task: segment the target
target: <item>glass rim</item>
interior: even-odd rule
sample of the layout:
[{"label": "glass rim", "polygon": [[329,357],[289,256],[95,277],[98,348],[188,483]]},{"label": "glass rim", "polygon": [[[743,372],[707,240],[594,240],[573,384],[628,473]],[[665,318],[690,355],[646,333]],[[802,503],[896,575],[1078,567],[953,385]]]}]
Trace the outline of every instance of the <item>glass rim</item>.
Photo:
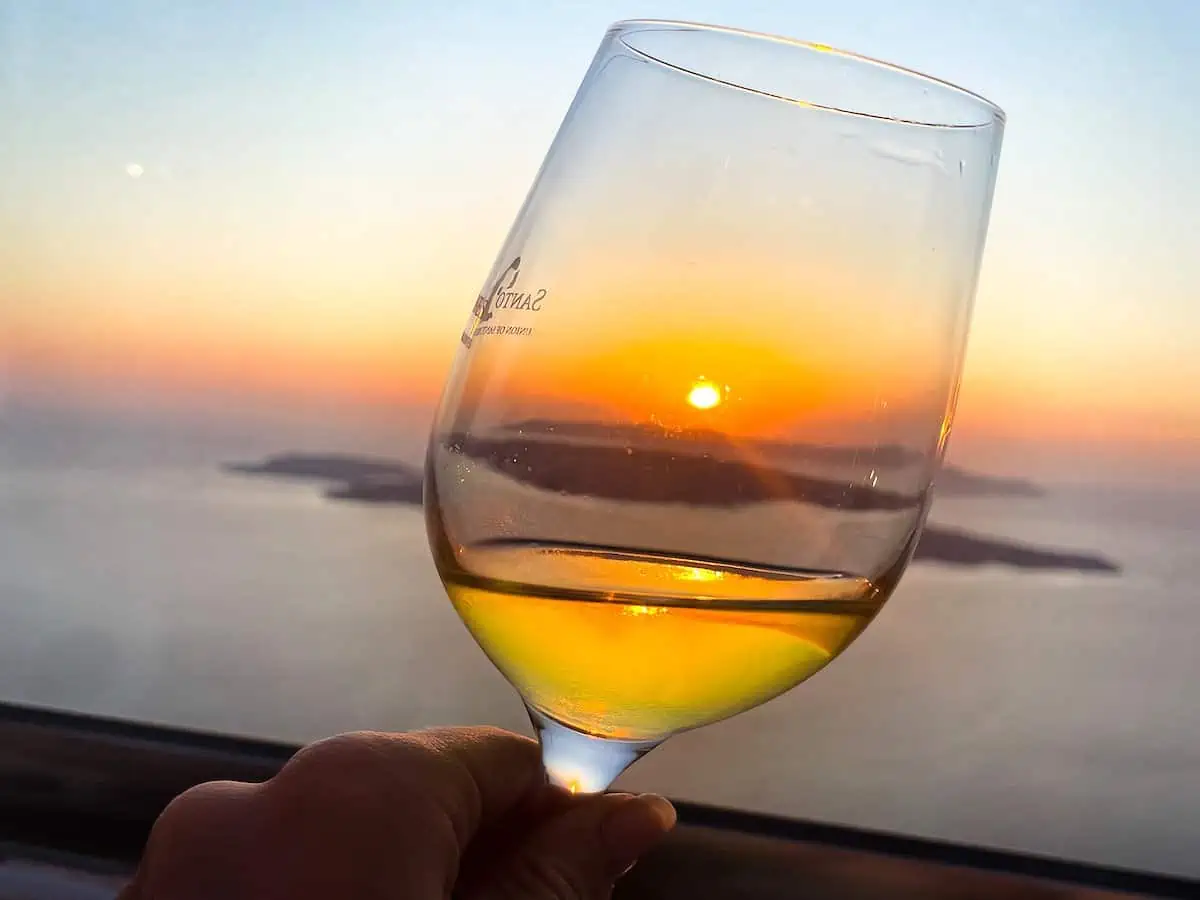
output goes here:
[{"label": "glass rim", "polygon": [[[622,45],[645,60],[711,83],[803,107],[868,119],[922,127],[970,130],[1005,124],[1006,116],[1002,108],[982,95],[949,81],[931,76],[922,72],[882,60],[831,46],[770,33],[683,20],[635,18],[616,21],[610,26],[609,33],[616,36]],[[970,101],[984,112],[984,121],[932,121],[891,116],[829,104],[824,104],[765,90],[735,81],[729,81],[684,66],[635,46],[625,39],[628,34],[656,30],[704,32],[770,42],[811,52],[832,55],[860,65],[883,69]]]}]

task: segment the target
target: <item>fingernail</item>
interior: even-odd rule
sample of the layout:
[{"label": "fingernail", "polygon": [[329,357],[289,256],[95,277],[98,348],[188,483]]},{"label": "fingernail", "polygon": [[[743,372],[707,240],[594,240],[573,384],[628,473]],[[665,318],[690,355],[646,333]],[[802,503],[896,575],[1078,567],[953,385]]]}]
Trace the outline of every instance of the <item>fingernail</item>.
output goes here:
[{"label": "fingernail", "polygon": [[660,841],[675,826],[676,814],[673,806],[663,797],[651,794],[642,794],[617,805],[606,817],[601,824],[601,836],[611,861],[614,875],[622,874],[630,868],[638,858]]}]

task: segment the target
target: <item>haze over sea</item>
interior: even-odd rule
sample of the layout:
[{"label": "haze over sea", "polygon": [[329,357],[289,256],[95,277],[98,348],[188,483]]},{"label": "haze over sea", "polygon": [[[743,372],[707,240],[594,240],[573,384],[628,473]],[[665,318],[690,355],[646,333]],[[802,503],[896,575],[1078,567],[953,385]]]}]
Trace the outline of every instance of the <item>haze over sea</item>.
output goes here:
[{"label": "haze over sea", "polygon": [[[1193,636],[1200,631],[1200,609],[1194,601],[1191,532],[1200,522],[1200,497],[1153,489],[1048,485],[1041,497],[953,497],[937,501],[931,521],[1026,544],[1095,552],[1121,564],[1119,576],[916,564],[877,621],[840,660],[799,689],[744,716],[674,739],[638,764],[623,780],[630,786],[718,804],[1182,873],[1199,874],[1200,810],[1187,786],[1200,782],[1200,711],[1193,699],[1200,672]],[[526,730],[522,707],[456,619],[431,566],[421,516],[413,507],[360,505],[326,499],[316,484],[231,475],[220,465],[285,450],[373,452],[416,463],[423,437],[417,429],[344,432],[179,425],[8,409],[0,447],[0,679],[7,700],[225,732],[301,741],[342,730],[483,722]]]}]

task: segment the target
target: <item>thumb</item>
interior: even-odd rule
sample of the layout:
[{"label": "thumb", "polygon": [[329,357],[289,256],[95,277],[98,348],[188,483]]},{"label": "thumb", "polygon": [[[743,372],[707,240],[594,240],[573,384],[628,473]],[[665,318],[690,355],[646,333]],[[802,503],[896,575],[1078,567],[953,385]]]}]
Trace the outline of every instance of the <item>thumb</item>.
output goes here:
[{"label": "thumb", "polygon": [[674,827],[676,812],[667,800],[656,795],[607,794],[585,799],[552,818],[545,820],[488,871],[475,873],[474,886],[461,894],[470,900],[602,900],[610,896],[614,882]]}]

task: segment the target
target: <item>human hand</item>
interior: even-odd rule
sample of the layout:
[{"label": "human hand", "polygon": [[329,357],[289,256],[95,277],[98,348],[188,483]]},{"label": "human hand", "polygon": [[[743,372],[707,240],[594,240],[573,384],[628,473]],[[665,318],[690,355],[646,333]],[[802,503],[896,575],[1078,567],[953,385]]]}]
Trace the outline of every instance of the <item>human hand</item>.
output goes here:
[{"label": "human hand", "polygon": [[663,797],[620,794],[574,797],[545,783],[536,742],[493,728],[446,728],[406,734],[359,733],[323,740],[301,750],[273,779],[261,784],[217,782],[197,786],[173,800],[153,827],[138,874],[119,900],[342,900],[410,900],[593,900],[609,897],[614,881],[674,826],[675,811]]}]

